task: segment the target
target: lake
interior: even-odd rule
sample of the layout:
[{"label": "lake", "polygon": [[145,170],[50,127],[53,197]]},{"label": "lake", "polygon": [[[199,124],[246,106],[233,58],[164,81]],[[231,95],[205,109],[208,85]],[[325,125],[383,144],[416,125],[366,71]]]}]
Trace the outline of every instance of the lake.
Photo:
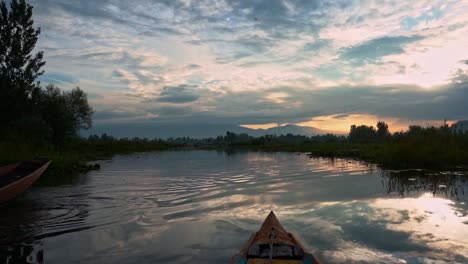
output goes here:
[{"label": "lake", "polygon": [[84,175],[54,179],[43,178],[22,196],[1,208],[0,221],[0,263],[228,263],[231,257],[245,244],[252,232],[257,231],[270,210],[274,211],[287,230],[296,235],[308,249],[326,263],[468,263],[468,177],[453,171],[427,172],[419,170],[399,171],[384,171],[374,165],[350,159],[312,159],[303,154],[238,151],[166,151],[161,152],[115,156],[112,160],[100,161],[101,169]]}]

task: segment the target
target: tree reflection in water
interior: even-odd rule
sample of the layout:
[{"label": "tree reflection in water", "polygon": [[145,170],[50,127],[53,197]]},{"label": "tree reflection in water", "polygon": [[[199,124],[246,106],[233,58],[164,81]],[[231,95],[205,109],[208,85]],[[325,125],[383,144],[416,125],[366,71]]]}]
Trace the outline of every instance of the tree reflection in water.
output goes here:
[{"label": "tree reflection in water", "polygon": [[429,192],[436,196],[443,196],[458,201],[464,201],[468,200],[466,193],[468,193],[468,172],[444,171],[439,172],[418,170],[407,170],[405,171],[382,171],[382,184],[388,194],[397,193],[403,197],[420,193]]},{"label": "tree reflection in water", "polygon": [[43,250],[36,250],[34,245],[16,245],[14,246],[10,246],[3,248],[3,245],[0,249],[0,263],[11,264],[29,264],[33,263],[42,264],[44,263],[44,255]]},{"label": "tree reflection in water", "polygon": [[[0,264],[43,264],[46,252],[44,252],[43,239],[61,234],[74,232],[91,228],[85,221],[89,215],[89,206],[86,198],[88,194],[86,190],[81,192],[79,186],[75,185],[58,189],[47,189],[46,187],[29,190],[27,193],[6,204],[2,205],[0,217]],[[70,187],[79,193],[80,200],[73,196],[66,196],[70,191]],[[55,198],[60,195],[60,199]]]},{"label": "tree reflection in water", "polygon": [[36,206],[20,201],[14,201],[2,207],[3,214],[0,217],[0,232],[2,237],[0,239],[0,262],[1,264],[5,263],[10,264],[36,263],[40,264],[44,263],[44,253],[40,246],[41,242],[35,239],[35,236],[40,233],[40,229],[34,224],[40,216],[34,208]]}]

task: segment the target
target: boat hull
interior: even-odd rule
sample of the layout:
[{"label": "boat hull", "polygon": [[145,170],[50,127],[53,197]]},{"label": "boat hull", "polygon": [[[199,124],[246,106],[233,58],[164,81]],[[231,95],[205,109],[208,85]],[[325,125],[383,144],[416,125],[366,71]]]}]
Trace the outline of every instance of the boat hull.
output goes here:
[{"label": "boat hull", "polygon": [[250,238],[242,250],[231,259],[231,264],[313,264],[322,264],[313,254],[306,252],[301,242],[294,236],[286,231],[272,211],[270,213],[263,223],[259,231],[255,232]]},{"label": "boat hull", "polygon": [[[50,164],[51,162],[50,160],[43,162],[39,163],[38,161],[37,169],[33,171],[29,174],[0,188],[0,203],[4,203],[13,199],[24,192],[26,190],[40,177]],[[0,177],[8,177],[10,174],[15,172],[21,165],[19,162],[18,164],[14,164],[0,168]]]}]

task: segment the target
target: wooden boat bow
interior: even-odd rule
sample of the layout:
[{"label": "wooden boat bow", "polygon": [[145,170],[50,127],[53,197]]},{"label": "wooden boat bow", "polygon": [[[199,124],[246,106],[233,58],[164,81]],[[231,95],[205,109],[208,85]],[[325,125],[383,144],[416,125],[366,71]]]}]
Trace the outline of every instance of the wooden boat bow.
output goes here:
[{"label": "wooden boat bow", "polygon": [[321,262],[312,254],[306,252],[302,243],[291,234],[286,231],[277,218],[273,211],[271,211],[263,223],[260,229],[252,235],[242,250],[233,259],[231,263],[234,264],[264,264],[269,263],[286,264],[298,264],[302,263],[313,264],[320,264]]},{"label": "wooden boat bow", "polygon": [[50,164],[52,160],[39,158],[37,159],[29,160],[14,164],[3,167],[0,168],[0,203],[9,201],[13,199],[22,193],[34,183],[41,175],[47,168]]}]

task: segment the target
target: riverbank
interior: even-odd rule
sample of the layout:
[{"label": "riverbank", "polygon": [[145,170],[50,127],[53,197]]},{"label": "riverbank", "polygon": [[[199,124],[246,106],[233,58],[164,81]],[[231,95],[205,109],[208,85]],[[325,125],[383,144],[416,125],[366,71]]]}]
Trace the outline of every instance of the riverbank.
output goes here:
[{"label": "riverbank", "polygon": [[99,165],[93,162],[98,160],[109,159],[114,155],[119,154],[126,154],[138,152],[158,151],[167,150],[179,147],[179,145],[173,144],[158,140],[144,140],[112,139],[100,140],[77,139],[59,148],[55,148],[51,146],[33,146],[29,144],[24,144],[20,142],[0,142],[0,166],[2,166],[37,157],[47,157],[53,161],[44,174],[48,176],[83,173],[93,170],[99,169]]},{"label": "riverbank", "polygon": [[307,153],[309,157],[349,158],[358,159],[377,164],[386,169],[409,169],[413,168],[424,169],[468,169],[468,149],[457,146],[441,144],[413,144],[391,143],[355,143],[344,141],[346,142],[310,142],[289,145],[285,144],[256,145],[240,144],[232,145],[231,148],[240,148],[253,150],[268,151],[302,152]]},{"label": "riverbank", "polygon": [[52,159],[53,163],[47,171],[47,175],[59,175],[77,173],[83,173],[100,167],[89,162],[104,159],[109,159],[115,154],[122,154],[138,152],[159,151],[174,149],[215,149],[231,151],[241,150],[296,152],[302,152],[307,154],[311,157],[349,158],[358,159],[376,164],[386,169],[421,169],[468,170],[468,141],[466,135],[450,135],[446,137],[423,137],[400,140],[394,139],[383,142],[365,142],[357,143],[341,138],[336,138],[315,140],[311,138],[297,136],[299,140],[287,140],[281,137],[272,137],[267,140],[260,138],[250,138],[244,141],[235,141],[206,139],[202,140],[188,139],[176,141],[167,140],[129,139],[118,139],[104,135],[81,139],[76,139],[59,148],[55,148],[50,146],[34,147],[25,143],[11,142],[0,142],[0,166],[36,157],[46,157]]}]

